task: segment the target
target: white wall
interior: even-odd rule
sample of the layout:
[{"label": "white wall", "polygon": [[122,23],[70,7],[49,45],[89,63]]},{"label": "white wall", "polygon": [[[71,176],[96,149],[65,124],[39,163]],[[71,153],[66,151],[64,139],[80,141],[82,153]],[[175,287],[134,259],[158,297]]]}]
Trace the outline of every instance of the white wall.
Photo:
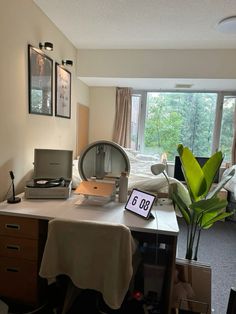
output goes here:
[{"label": "white wall", "polygon": [[116,87],[91,87],[90,90],[90,122],[89,120],[90,125],[89,140],[90,143],[99,140],[112,140],[113,128],[114,121],[115,115],[115,105]]},{"label": "white wall", "polygon": [[[26,180],[32,174],[34,148],[70,149],[75,152],[76,148],[76,107],[78,102],[85,103],[87,106],[89,102],[88,89],[83,83],[79,85],[76,76],[76,62],[77,50],[31,0],[1,0],[1,7],[0,16],[1,26],[0,30],[1,38],[1,49],[0,106],[1,110],[0,121],[0,200],[4,199],[10,183],[9,171],[13,169],[15,176],[15,181],[17,188],[17,192],[22,191]],[[54,43],[54,51],[46,53],[56,62],[61,63],[61,59],[70,59],[75,62],[75,66],[68,68],[72,74],[72,84],[71,119],[66,119],[53,116],[41,116],[28,113],[28,64],[27,45],[29,44],[38,47],[39,42],[45,42],[46,40]],[[53,101],[55,99],[53,90]]]},{"label": "white wall", "polygon": [[78,79],[78,88],[77,86],[78,92],[78,99],[80,104],[84,105],[89,107],[90,101],[90,93],[89,88],[85,83]]},{"label": "white wall", "polygon": [[209,50],[205,49],[199,50],[124,50],[115,49],[113,50],[78,50],[79,77],[103,77],[138,78],[193,78],[236,79],[236,65],[235,61],[236,53],[236,49],[216,50]]}]

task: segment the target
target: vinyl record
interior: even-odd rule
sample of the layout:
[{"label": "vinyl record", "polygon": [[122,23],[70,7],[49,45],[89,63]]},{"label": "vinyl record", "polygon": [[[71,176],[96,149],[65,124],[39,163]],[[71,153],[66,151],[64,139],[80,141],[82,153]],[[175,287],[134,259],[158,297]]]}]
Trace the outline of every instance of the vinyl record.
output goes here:
[{"label": "vinyl record", "polygon": [[41,178],[36,178],[38,179],[34,179],[28,182],[26,186],[28,187],[35,188],[47,188],[60,186],[64,183],[64,179],[62,178],[57,179]]}]

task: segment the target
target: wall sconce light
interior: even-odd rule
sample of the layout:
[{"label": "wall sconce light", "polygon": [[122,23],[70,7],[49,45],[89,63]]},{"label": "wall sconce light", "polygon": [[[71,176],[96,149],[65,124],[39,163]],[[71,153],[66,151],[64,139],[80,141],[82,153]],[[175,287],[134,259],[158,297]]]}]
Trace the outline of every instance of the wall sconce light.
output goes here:
[{"label": "wall sconce light", "polygon": [[43,47],[44,49],[49,51],[53,51],[53,44],[50,42],[45,42],[44,44],[40,43],[39,42],[39,47],[42,51]]},{"label": "wall sconce light", "polygon": [[71,60],[62,60],[62,64],[63,66],[68,65],[69,66],[73,66],[73,61]]}]

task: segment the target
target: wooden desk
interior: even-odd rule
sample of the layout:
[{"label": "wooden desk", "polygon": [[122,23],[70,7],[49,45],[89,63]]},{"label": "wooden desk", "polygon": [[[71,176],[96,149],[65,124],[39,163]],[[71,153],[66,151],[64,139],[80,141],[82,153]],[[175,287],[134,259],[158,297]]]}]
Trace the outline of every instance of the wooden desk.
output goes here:
[{"label": "wooden desk", "polygon": [[[138,237],[147,239],[155,242],[157,238],[160,243],[165,243],[168,256],[164,295],[164,314],[170,313],[171,309],[171,299],[173,280],[173,274],[175,262],[177,238],[179,230],[174,209],[169,205],[165,205],[158,204],[153,208],[152,212],[156,219],[145,220],[138,216],[124,210],[124,205],[113,201],[103,205],[76,205],[79,196],[74,194],[67,200],[60,199],[52,200],[35,200],[25,199],[23,194],[21,194],[22,202],[15,204],[9,204],[5,202],[0,203],[0,238],[4,243],[10,229],[10,237],[14,240],[21,238],[35,240],[37,249],[37,272],[40,265],[42,253],[39,249],[40,245],[37,241],[43,243],[46,237],[45,224],[47,225],[47,221],[54,218],[65,218],[79,220],[87,220],[120,223],[128,226],[133,233]],[[23,227],[18,225],[22,223],[27,225],[27,221],[29,225],[33,223],[37,225],[37,231],[33,237],[28,232],[21,234]],[[10,290],[9,286],[6,296],[4,293],[5,289],[2,279],[0,285],[0,297],[10,297],[15,298],[14,294],[9,296]],[[0,261],[5,261],[6,253],[1,245],[0,248]],[[14,282],[14,272],[10,272],[11,286],[18,286]],[[37,303],[37,298],[35,297],[28,301],[31,303]],[[36,295],[38,292],[38,282],[35,282]],[[22,298],[22,301],[27,302],[27,297],[23,299],[21,293],[18,299]],[[27,263],[24,255],[20,262]],[[17,295],[16,288],[13,293]],[[13,258],[8,256],[8,261]],[[21,219],[18,224],[17,219]],[[0,273],[5,271],[0,269]],[[6,271],[5,276],[7,280]]]}]

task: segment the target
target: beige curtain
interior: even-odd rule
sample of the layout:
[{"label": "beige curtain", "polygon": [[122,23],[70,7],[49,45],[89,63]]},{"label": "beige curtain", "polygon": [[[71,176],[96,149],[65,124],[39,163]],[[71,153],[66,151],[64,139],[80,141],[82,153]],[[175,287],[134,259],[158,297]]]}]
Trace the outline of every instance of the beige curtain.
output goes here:
[{"label": "beige curtain", "polygon": [[129,148],[131,144],[131,100],[132,90],[129,88],[117,88],[116,91],[116,110],[114,127],[113,136],[113,141],[124,147],[125,147]]}]

